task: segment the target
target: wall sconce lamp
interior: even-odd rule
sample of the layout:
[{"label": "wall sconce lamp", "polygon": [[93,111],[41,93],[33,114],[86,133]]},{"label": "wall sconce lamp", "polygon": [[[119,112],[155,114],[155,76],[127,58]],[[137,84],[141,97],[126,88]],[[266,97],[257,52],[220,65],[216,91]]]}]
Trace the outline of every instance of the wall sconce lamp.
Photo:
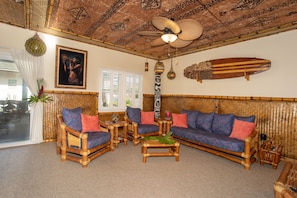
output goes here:
[{"label": "wall sconce lamp", "polygon": [[149,64],[147,60],[146,59],[145,66],[145,72],[148,72],[149,70]]}]

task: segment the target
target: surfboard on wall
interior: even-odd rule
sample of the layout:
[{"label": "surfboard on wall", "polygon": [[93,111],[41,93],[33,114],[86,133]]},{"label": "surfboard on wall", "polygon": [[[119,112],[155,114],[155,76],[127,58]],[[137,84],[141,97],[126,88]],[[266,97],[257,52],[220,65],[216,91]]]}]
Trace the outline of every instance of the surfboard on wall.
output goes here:
[{"label": "surfboard on wall", "polygon": [[199,82],[202,82],[202,80],[213,79],[221,79],[239,77],[245,77],[245,79],[249,80],[251,75],[263,72],[268,70],[271,66],[271,61],[266,59],[256,58],[226,58],[224,59],[217,59],[201,62],[198,64],[194,64],[184,69],[184,76],[191,79],[195,79]]}]

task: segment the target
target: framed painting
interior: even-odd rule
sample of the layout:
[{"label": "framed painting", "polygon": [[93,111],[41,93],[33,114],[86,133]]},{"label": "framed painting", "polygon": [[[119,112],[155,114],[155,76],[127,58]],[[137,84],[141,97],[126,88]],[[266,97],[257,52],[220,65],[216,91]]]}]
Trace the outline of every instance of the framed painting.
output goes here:
[{"label": "framed painting", "polygon": [[86,84],[87,62],[87,51],[85,51],[57,45],[56,48],[56,68],[55,83],[55,87],[60,88],[71,88],[86,89]]}]

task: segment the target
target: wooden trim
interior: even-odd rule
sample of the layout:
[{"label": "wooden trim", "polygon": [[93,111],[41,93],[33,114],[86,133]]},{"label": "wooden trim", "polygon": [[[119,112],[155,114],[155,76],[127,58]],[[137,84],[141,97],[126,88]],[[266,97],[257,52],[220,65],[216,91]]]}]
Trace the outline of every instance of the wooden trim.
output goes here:
[{"label": "wooden trim", "polygon": [[93,95],[97,95],[98,97],[99,93],[97,92],[92,92],[76,91],[68,91],[52,90],[44,90],[45,93],[50,94],[50,93],[55,94],[78,94]]},{"label": "wooden trim", "polygon": [[[199,95],[192,95],[174,94],[162,94],[161,97],[177,97],[190,98],[194,98],[213,99],[218,99],[237,100],[244,100],[263,101],[276,101],[293,102],[297,102],[297,98],[288,98],[270,97],[252,96],[217,96]],[[153,95],[150,96],[149,94],[144,94],[144,97],[152,97]]]}]

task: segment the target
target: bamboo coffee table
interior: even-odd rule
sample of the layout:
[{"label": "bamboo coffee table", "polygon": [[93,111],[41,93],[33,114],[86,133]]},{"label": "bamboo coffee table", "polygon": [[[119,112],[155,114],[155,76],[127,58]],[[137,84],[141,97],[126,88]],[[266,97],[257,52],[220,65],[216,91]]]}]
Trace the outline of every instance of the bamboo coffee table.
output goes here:
[{"label": "bamboo coffee table", "polygon": [[[176,141],[175,143],[171,144],[165,144],[161,143],[157,140],[143,140],[142,143],[142,147],[141,147],[143,158],[143,162],[146,163],[146,161],[147,157],[160,156],[175,156],[177,162],[178,160],[179,162],[179,155],[180,143]],[[166,152],[148,152],[149,147],[150,148],[155,148],[153,149],[164,148],[169,150]]]}]

